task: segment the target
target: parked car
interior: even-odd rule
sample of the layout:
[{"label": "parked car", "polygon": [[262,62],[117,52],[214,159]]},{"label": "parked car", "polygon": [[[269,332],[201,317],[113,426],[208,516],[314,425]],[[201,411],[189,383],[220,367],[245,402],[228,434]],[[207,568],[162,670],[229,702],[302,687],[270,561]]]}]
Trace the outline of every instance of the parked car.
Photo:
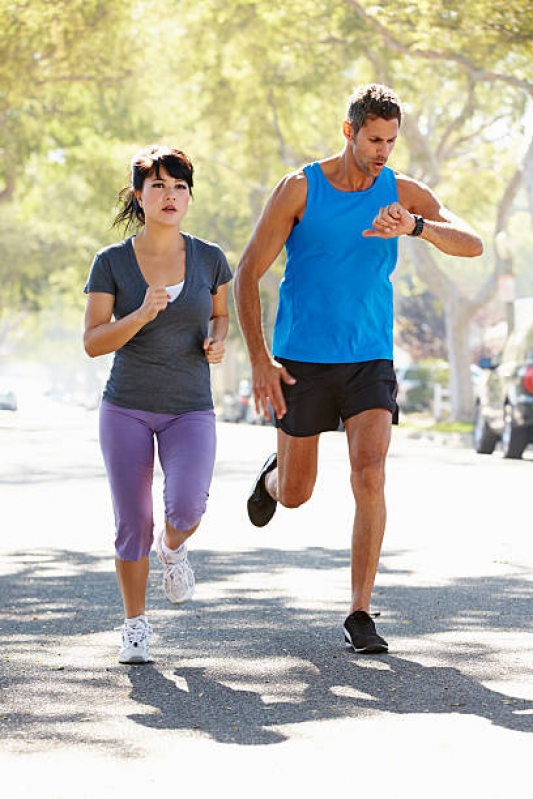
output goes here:
[{"label": "parked car", "polygon": [[478,363],[485,371],[484,379],[478,382],[475,400],[475,411],[473,441],[475,450],[481,454],[491,454],[500,440],[504,458],[520,458],[528,445],[533,439],[533,326],[520,333],[514,333],[509,337],[500,359],[483,359]]},{"label": "parked car", "polygon": [[7,388],[0,387],[0,410],[4,410],[17,411],[17,399],[15,393],[11,390]]},{"label": "parked car", "polygon": [[233,394],[228,393],[224,395],[222,414],[222,421],[233,422],[249,421],[252,413],[253,403],[251,384],[249,380],[244,379],[240,381],[237,391]]},{"label": "parked car", "polygon": [[275,416],[273,408],[269,400],[268,401],[269,418],[267,421],[262,407],[258,414],[255,408],[255,403],[252,397],[249,407],[246,419],[250,424],[266,425],[268,424],[275,425]]}]

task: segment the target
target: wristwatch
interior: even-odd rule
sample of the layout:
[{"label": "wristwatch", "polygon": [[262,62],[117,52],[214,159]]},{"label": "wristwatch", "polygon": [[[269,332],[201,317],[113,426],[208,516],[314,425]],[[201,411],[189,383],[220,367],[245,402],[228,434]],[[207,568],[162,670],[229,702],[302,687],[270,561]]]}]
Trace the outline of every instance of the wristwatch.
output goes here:
[{"label": "wristwatch", "polygon": [[409,235],[415,237],[420,236],[423,230],[424,224],[424,218],[418,215],[414,215],[415,221],[415,226],[413,230]]}]

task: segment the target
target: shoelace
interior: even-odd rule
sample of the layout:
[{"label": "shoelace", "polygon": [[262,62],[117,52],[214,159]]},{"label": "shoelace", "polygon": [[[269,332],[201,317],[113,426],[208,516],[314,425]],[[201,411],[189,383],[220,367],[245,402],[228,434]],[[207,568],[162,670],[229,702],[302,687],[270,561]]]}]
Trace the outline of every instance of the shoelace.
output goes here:
[{"label": "shoelace", "polygon": [[140,643],[146,639],[150,639],[152,632],[150,625],[147,623],[143,624],[142,622],[134,625],[126,625],[125,630],[126,636],[129,644],[134,645]]},{"label": "shoelace", "polygon": [[174,575],[177,571],[177,574],[178,579],[185,579],[189,587],[191,583],[190,574],[190,566],[188,569],[185,565],[185,561],[183,560],[178,562],[169,564],[167,566],[167,572],[166,577],[171,580],[174,581]]}]

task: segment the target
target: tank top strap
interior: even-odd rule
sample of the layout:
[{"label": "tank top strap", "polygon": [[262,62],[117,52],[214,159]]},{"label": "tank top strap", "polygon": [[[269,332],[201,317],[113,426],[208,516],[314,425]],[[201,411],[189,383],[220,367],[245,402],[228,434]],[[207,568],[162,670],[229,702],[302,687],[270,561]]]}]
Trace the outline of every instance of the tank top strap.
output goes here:
[{"label": "tank top strap", "polygon": [[306,212],[316,205],[320,192],[320,186],[321,170],[318,160],[305,166],[304,171],[307,181],[307,189]]},{"label": "tank top strap", "polygon": [[385,179],[383,182],[387,189],[394,199],[394,201],[398,201],[398,193],[396,176],[394,170],[390,168],[385,167],[383,171],[383,176]]}]

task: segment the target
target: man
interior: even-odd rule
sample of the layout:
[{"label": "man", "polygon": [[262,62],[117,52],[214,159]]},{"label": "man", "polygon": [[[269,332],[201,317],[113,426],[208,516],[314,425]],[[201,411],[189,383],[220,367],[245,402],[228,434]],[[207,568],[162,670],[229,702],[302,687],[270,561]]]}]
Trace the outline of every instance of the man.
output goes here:
[{"label": "man", "polygon": [[[482,242],[466,224],[446,210],[426,186],[385,166],[394,146],[401,122],[401,106],[390,88],[374,84],[358,88],[351,97],[343,127],[345,144],[343,152],[284,177],[274,190],[238,265],[235,281],[235,297],[240,324],[249,351],[256,408],[262,406],[267,417],[269,400],[275,413],[278,432],[277,453],[269,457],[259,473],[248,501],[249,518],[255,526],[264,526],[273,517],[277,502],[293,509],[309,499],[315,486],[319,434],[338,427],[339,417],[343,420],[348,440],[352,488],[356,505],[351,554],[352,599],[349,614],[344,624],[345,641],[360,653],[388,652],[387,642],[377,634],[369,609],[386,522],[384,490],[386,458],[396,406],[396,380],[393,367],[393,313],[391,275],[397,260],[398,238],[403,235],[418,236],[448,254],[469,258],[482,254]],[[271,358],[262,333],[258,283],[285,245],[287,253],[286,271],[281,285]]]}]

